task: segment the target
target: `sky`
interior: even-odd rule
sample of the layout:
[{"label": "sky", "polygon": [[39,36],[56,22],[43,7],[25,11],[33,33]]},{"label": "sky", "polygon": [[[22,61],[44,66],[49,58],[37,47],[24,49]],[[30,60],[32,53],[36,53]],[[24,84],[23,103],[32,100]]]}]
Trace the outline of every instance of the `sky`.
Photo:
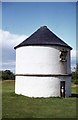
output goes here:
[{"label": "sky", "polygon": [[76,2],[78,0],[1,0],[4,2]]},{"label": "sky", "polygon": [[33,33],[40,27],[45,25],[53,32],[64,41],[73,48],[72,52],[71,53],[71,66],[73,69],[76,63],[76,3],[74,2],[36,2],[3,2],[2,5],[2,30],[0,25],[0,43],[2,37],[2,69],[8,69],[14,72],[15,72],[15,53],[14,46],[17,45]]}]

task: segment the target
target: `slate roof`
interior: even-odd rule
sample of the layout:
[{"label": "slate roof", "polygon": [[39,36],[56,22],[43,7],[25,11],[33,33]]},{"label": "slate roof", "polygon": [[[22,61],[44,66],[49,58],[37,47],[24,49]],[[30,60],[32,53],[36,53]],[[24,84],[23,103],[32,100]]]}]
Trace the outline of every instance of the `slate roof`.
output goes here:
[{"label": "slate roof", "polygon": [[43,26],[41,27],[29,37],[23,41],[23,42],[13,48],[15,49],[19,47],[26,46],[35,46],[35,45],[39,46],[37,45],[42,46],[40,45],[44,46],[42,45],[47,46],[54,46],[52,45],[62,46],[66,47],[72,50],[72,48],[58,37],[51,31],[46,27],[48,26]]}]

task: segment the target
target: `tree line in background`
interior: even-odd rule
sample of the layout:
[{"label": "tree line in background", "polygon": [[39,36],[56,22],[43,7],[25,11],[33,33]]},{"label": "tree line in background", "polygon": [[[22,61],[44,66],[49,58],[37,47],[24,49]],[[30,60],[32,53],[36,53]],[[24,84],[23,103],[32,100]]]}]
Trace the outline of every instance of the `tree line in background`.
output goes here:
[{"label": "tree line in background", "polygon": [[15,80],[15,74],[9,70],[4,70],[6,71],[0,71],[0,79],[5,80]]},{"label": "tree line in background", "polygon": [[75,71],[73,72],[72,73],[72,82],[76,84],[78,84],[78,62],[76,65]]},{"label": "tree line in background", "polygon": [[[15,74],[9,70],[4,70],[6,71],[0,71],[0,79],[5,80],[15,80]],[[72,81],[74,84],[78,84],[78,64],[77,64],[74,72],[72,72]]]}]

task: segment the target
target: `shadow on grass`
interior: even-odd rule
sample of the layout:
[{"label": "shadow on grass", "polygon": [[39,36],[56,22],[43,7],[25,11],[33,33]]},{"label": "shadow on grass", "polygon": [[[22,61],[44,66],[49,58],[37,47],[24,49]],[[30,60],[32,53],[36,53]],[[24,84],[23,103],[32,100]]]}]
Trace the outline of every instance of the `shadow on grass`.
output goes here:
[{"label": "shadow on grass", "polygon": [[[20,97],[18,96],[23,97],[30,98],[34,99],[34,97],[22,96],[24,95],[19,94],[15,94],[15,92],[11,92],[10,95],[11,96],[16,97]],[[76,93],[72,93],[70,97],[74,97],[78,98],[78,94]],[[49,97],[46,99],[51,99],[56,98],[60,99],[64,97]],[[42,98],[36,97],[36,99],[42,99],[40,98],[45,99],[47,98],[41,97]]]},{"label": "shadow on grass", "polygon": [[78,98],[78,94],[73,93],[72,95],[71,93],[71,97],[75,97]]}]

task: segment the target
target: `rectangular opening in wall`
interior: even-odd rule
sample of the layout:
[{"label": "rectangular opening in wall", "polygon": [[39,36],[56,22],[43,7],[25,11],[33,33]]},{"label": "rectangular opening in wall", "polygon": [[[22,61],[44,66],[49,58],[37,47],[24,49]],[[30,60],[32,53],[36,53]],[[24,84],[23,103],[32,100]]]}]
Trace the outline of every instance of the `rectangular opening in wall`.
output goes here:
[{"label": "rectangular opening in wall", "polygon": [[60,81],[60,97],[65,97],[65,81]]},{"label": "rectangular opening in wall", "polygon": [[65,50],[61,50],[60,53],[60,61],[62,62],[66,62],[67,60],[67,51]]}]

